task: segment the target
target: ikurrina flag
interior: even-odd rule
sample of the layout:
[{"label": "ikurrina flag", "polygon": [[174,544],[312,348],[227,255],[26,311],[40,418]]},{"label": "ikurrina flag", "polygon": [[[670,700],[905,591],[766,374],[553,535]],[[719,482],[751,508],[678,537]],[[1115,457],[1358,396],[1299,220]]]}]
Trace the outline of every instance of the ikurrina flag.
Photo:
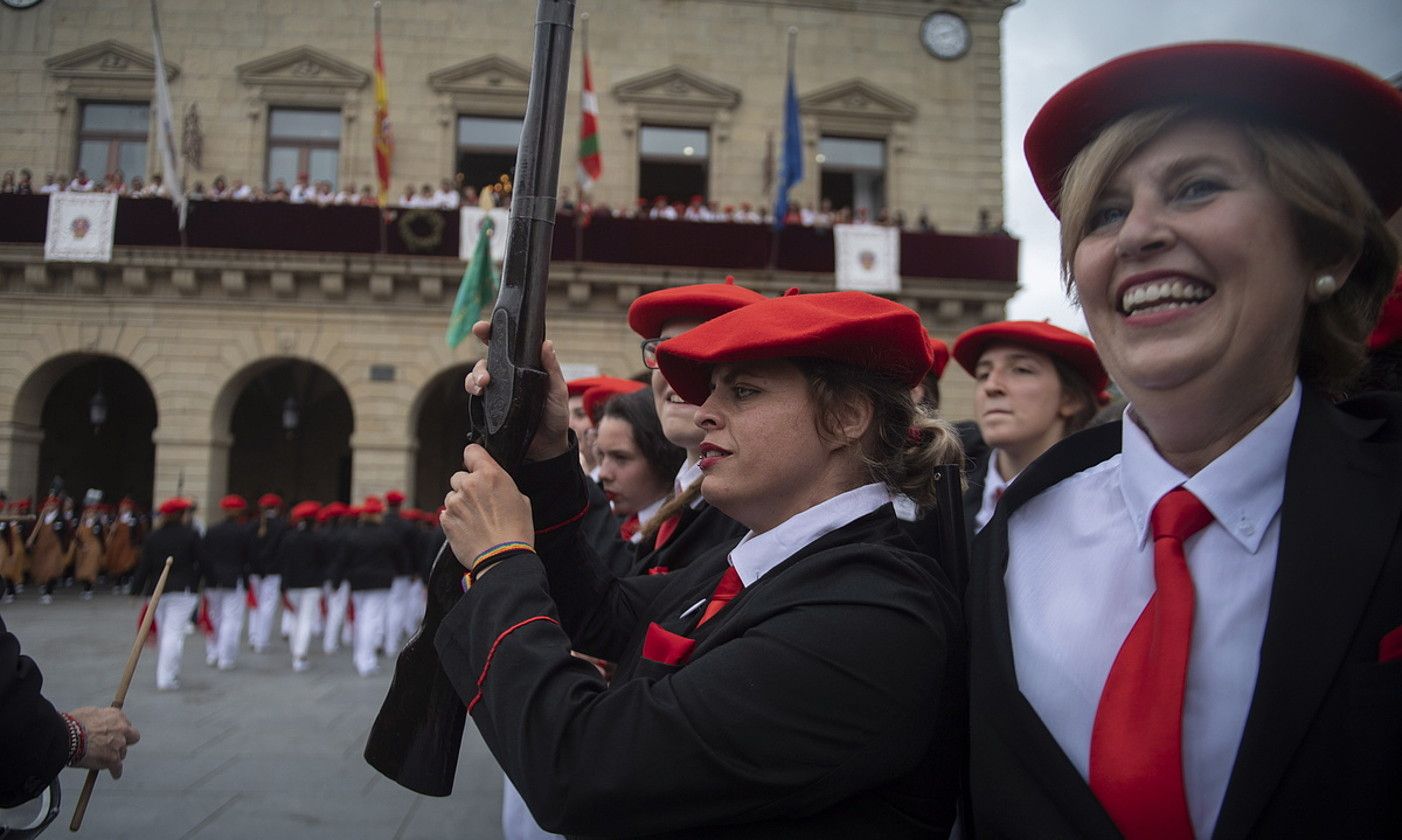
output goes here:
[{"label": "ikurrina flag", "polygon": [[445,335],[446,344],[453,349],[470,333],[472,324],[476,322],[482,310],[491,306],[495,299],[499,280],[496,275],[490,253],[492,234],[494,224],[490,216],[484,216],[473,255],[461,280]]},{"label": "ikurrina flag", "polygon": [[378,203],[382,208],[388,203],[391,173],[391,165],[394,143],[388,111],[387,84],[381,44],[380,2],[374,4],[375,18],[374,47],[374,83],[375,105],[374,142],[375,161],[378,183]]},{"label": "ikurrina flag", "polygon": [[591,189],[602,173],[602,165],[598,134],[598,103],[594,92],[586,43],[582,56],[583,66],[583,84],[581,92],[581,121],[579,151],[579,182],[581,189],[586,191]]}]

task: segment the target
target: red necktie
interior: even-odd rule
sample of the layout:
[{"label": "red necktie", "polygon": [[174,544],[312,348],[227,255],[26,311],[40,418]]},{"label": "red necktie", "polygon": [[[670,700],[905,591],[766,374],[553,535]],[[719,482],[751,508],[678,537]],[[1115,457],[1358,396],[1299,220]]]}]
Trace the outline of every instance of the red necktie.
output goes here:
[{"label": "red necktie", "polygon": [[1090,786],[1126,840],[1194,838],[1187,805],[1182,762],[1182,716],[1194,607],[1194,590],[1182,543],[1213,520],[1211,512],[1189,491],[1180,487],[1162,497],[1151,512],[1156,590],[1121,647],[1109,674],[1095,717],[1090,750]]},{"label": "red necktie", "polygon": [[727,603],[743,590],[744,586],[734,566],[728,566],[704,610],[697,624],[698,629],[723,608]]},{"label": "red necktie", "polygon": [[633,537],[638,531],[640,527],[640,521],[637,514],[632,514],[621,524],[619,532],[622,540],[626,542],[631,542]]},{"label": "red necktie", "polygon": [[654,550],[662,548],[672,536],[676,530],[681,520],[681,514],[677,512],[662,522],[656,533],[654,544]]}]

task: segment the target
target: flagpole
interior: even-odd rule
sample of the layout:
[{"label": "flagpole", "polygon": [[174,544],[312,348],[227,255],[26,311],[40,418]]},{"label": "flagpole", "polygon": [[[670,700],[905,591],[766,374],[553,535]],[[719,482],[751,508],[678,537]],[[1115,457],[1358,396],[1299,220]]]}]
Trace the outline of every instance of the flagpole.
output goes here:
[{"label": "flagpole", "polygon": [[[795,68],[796,42],[799,29],[795,26],[790,26],[788,30],[787,59],[785,89],[785,105],[784,110],[787,114],[788,87],[794,78]],[[776,270],[779,247],[779,233],[784,224],[777,216],[780,211],[777,200],[772,207],[777,218],[771,226],[771,248],[768,268],[772,272]],[[779,175],[781,182],[781,188],[788,190],[787,176],[782,170]],[[785,141],[786,153],[788,143],[786,124]],[[782,157],[788,158],[786,154]]]},{"label": "flagpole", "polygon": [[[576,168],[576,195],[574,225],[574,258],[576,263],[583,262],[583,230],[581,217],[584,203],[584,194],[582,161],[577,161]],[[589,13],[585,12],[580,15],[580,31],[582,62],[587,64],[589,55],[588,46],[588,29]],[[585,119],[584,114],[583,101],[581,98],[581,122]]]}]

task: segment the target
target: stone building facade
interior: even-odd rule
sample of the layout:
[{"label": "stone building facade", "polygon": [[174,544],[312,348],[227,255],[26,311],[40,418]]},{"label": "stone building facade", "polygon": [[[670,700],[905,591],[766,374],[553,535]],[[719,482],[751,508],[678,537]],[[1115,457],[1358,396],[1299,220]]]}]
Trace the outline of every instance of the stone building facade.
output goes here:
[{"label": "stone building facade", "polygon": [[[289,495],[354,498],[400,486],[422,505],[437,504],[462,418],[443,406],[457,399],[461,375],[482,350],[471,340],[451,351],[441,336],[462,264],[452,258],[117,246],[111,264],[85,265],[44,262],[42,246],[8,243],[0,232],[0,484],[14,497],[42,490],[60,466],[74,484],[107,482],[109,494],[131,492],[147,500],[179,492],[213,501],[227,490],[284,489]],[[588,43],[600,114],[604,174],[591,196],[616,207],[632,203],[647,175],[641,137],[651,125],[701,129],[706,137],[705,183],[707,195],[724,204],[764,204],[780,139],[786,32],[797,26],[796,74],[809,176],[794,189],[791,200],[816,205],[823,188],[823,137],[879,141],[884,204],[913,218],[924,208],[941,231],[972,231],[981,209],[1001,218],[1001,17],[1011,0],[581,0],[578,11],[589,13]],[[180,114],[196,106],[199,163],[187,162],[187,181],[219,175],[262,184],[276,144],[268,126],[275,113],[302,109],[336,113],[334,179],[365,184],[372,175],[371,14],[369,2],[256,0],[234,7],[205,0],[160,0],[172,101]],[[90,133],[83,115],[95,103],[138,103],[150,106],[153,72],[147,0],[48,0],[24,11],[0,8],[0,168],[73,173]],[[525,106],[533,4],[521,0],[383,0],[390,112],[395,128],[394,184],[434,182],[453,173],[464,151],[461,117],[519,117]],[[621,325],[626,306],[639,292],[686,282],[721,280],[725,272],[684,266],[553,265],[549,333],[576,369],[627,375],[638,369],[636,338]],[[149,480],[90,475],[72,452],[109,457],[107,435],[123,417],[92,425],[91,439],[59,431],[53,416],[88,413],[88,394],[142,382],[151,406]],[[907,281],[899,299],[919,310],[933,334],[948,338],[967,327],[1002,317],[1016,282],[953,277]],[[921,44],[921,24],[934,12],[953,12],[966,25],[966,51],[950,61],[934,57]],[[739,279],[771,295],[792,286],[815,292],[834,287],[832,275],[770,270]],[[561,184],[573,185],[578,130],[579,40],[570,84]],[[300,388],[296,429],[240,416]],[[944,387],[950,417],[968,416],[971,384],[954,365]],[[157,171],[153,126],[148,124],[144,171]],[[311,403],[338,391],[322,418]],[[301,469],[274,455],[308,459]]]}]

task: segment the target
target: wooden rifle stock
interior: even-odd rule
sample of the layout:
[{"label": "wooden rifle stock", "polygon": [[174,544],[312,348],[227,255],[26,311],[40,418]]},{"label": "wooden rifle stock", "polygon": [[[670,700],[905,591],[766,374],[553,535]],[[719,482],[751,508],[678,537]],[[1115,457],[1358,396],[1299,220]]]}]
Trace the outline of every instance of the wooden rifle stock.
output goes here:
[{"label": "wooden rifle stock", "polygon": [[[505,470],[514,471],[524,458],[537,424],[549,380],[540,363],[540,349],[545,336],[545,308],[573,30],[574,0],[538,0],[531,78],[516,171],[501,286],[491,317],[492,333],[488,349],[488,368],[492,379],[481,398],[469,398],[469,442],[480,443]],[[378,771],[407,788],[426,795],[445,796],[451,793],[466,715],[465,703],[456,693],[437,656],[433,641],[441,622],[462,595],[460,582],[463,570],[445,540],[438,553],[428,580],[428,602],[423,624],[398,657],[389,691],[370,733],[364,757]]]}]

